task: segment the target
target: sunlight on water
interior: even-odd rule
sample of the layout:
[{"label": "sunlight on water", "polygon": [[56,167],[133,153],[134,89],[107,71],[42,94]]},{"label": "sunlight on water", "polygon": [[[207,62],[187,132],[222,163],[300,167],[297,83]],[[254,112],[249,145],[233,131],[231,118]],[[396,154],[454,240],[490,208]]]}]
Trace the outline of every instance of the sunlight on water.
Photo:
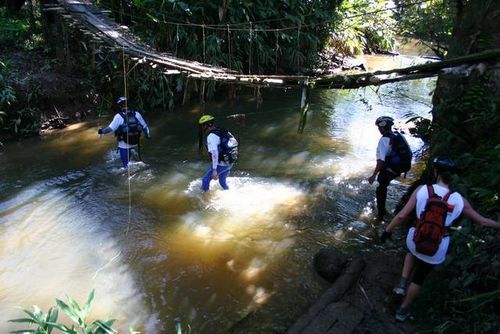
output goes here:
[{"label": "sunlight on water", "polygon": [[120,247],[107,235],[100,233],[92,227],[92,223],[64,193],[54,190],[44,193],[27,191],[17,196],[16,200],[25,204],[24,210],[1,216],[0,253],[0,304],[2,311],[0,315],[0,328],[2,333],[20,328],[7,320],[24,316],[15,306],[30,307],[35,304],[45,311],[50,307],[56,305],[55,298],[66,300],[66,294],[83,304],[92,289],[96,289],[96,297],[91,313],[91,318],[106,319],[111,315],[118,320],[118,327],[123,330],[129,326],[147,323],[149,317],[144,311],[141,294],[137,289],[127,266],[122,263]]},{"label": "sunlight on water", "polygon": [[286,220],[304,210],[306,194],[299,188],[272,180],[246,177],[231,177],[227,179],[231,189],[225,191],[215,187],[207,193],[200,195],[194,195],[200,193],[200,180],[192,181],[186,192],[190,196],[194,196],[201,205],[198,210],[192,210],[178,217],[178,223],[174,231],[167,226],[163,235],[170,253],[182,254],[182,259],[178,259],[177,268],[202,263],[210,267],[222,260],[224,267],[217,274],[223,279],[225,271],[239,278],[239,283],[228,280],[226,284],[234,285],[233,290],[242,284],[246,285],[245,293],[250,299],[245,309],[250,310],[266,302],[273,292],[269,289],[258,284],[266,270],[288,252],[292,252],[295,241],[295,226]]}]

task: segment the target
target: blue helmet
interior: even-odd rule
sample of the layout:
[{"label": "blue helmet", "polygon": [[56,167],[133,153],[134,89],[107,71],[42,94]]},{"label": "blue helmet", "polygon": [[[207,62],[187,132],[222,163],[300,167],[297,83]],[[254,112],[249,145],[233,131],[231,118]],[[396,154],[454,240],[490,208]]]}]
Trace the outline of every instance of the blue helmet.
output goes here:
[{"label": "blue helmet", "polygon": [[116,102],[117,105],[121,106],[125,104],[127,102],[127,98],[125,97],[119,97]]}]

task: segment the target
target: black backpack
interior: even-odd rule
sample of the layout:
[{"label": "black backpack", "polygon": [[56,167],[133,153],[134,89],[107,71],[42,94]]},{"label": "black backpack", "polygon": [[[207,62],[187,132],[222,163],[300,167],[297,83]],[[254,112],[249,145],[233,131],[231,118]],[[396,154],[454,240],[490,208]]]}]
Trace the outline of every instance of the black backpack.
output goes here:
[{"label": "black backpack", "polygon": [[451,193],[450,191],[442,198],[434,193],[433,187],[428,185],[427,189],[429,197],[425,208],[421,215],[417,220],[416,227],[413,238],[416,247],[416,251],[429,256],[433,256],[438,250],[443,237],[449,234],[449,230],[445,225],[445,223],[448,212],[453,211],[447,203],[447,201]]},{"label": "black backpack", "polygon": [[115,133],[118,140],[122,140],[130,145],[135,145],[139,143],[140,138],[142,130],[143,130],[141,125],[136,116],[136,112],[133,110],[127,110],[127,112],[119,112],[120,116],[123,118],[124,122],[117,130]]},{"label": "black backpack", "polygon": [[219,137],[221,142],[218,148],[219,158],[219,162],[224,162],[230,164],[236,162],[238,158],[239,148],[239,144],[235,137],[227,130],[222,128],[216,128],[209,133],[213,133]]},{"label": "black backpack", "polygon": [[396,131],[386,137],[390,138],[391,151],[385,160],[385,168],[390,169],[396,173],[400,174],[408,172],[411,168],[412,152],[406,140],[403,135]]}]

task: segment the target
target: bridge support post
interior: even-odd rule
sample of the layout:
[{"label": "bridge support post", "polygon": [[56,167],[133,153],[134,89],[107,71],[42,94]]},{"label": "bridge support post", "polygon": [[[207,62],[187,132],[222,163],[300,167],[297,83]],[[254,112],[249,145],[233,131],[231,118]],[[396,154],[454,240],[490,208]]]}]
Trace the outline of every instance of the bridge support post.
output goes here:
[{"label": "bridge support post", "polygon": [[301,113],[298,131],[299,134],[302,134],[306,124],[307,114],[309,103],[308,98],[310,91],[309,93],[309,88],[308,81],[306,81],[302,86],[302,94],[301,98],[300,115]]}]

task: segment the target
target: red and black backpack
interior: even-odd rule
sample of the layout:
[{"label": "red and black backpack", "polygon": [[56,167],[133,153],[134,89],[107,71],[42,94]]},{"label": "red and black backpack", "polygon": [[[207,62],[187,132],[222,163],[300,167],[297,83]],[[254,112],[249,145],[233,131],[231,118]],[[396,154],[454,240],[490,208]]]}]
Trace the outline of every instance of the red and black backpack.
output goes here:
[{"label": "red and black backpack", "polygon": [[413,238],[416,247],[416,251],[422,254],[433,256],[438,250],[443,237],[449,235],[449,228],[445,226],[445,223],[448,212],[452,212],[452,208],[447,204],[447,201],[452,192],[447,192],[443,198],[435,194],[433,187],[428,185],[427,189],[429,197],[426,206],[419,219],[417,219],[415,232]]}]

